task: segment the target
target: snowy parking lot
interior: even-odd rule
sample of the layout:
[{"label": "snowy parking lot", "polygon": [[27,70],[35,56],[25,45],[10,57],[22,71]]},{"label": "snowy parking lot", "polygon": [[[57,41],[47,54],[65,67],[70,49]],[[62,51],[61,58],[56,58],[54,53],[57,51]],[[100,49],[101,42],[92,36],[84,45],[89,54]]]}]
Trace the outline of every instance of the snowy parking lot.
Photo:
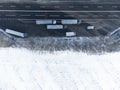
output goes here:
[{"label": "snowy parking lot", "polygon": [[30,51],[25,49],[11,48],[1,48],[0,51],[0,90],[120,90],[120,62],[119,57],[120,59],[120,53],[108,53],[101,55],[87,55],[86,53],[69,51],[63,51],[65,52],[60,51],[52,52],[53,53],[47,52],[38,52]]}]

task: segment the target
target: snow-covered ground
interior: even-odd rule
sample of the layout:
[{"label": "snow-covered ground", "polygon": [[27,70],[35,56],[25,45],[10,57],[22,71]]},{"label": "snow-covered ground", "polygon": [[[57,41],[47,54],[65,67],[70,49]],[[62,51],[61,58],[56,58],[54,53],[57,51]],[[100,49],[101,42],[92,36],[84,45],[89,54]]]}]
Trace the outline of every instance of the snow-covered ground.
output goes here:
[{"label": "snow-covered ground", "polygon": [[112,53],[101,55],[88,55],[84,53],[80,52],[66,51],[62,52],[62,51],[52,53],[44,52],[38,52],[30,51],[25,49],[11,48],[1,48],[0,51],[0,90],[120,90],[120,52],[116,53]]}]

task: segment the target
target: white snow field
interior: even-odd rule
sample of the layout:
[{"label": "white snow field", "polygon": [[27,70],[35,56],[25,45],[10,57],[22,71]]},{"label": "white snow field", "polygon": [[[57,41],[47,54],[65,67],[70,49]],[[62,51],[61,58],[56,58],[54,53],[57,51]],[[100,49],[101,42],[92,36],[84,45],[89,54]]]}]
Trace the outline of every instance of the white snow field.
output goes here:
[{"label": "white snow field", "polygon": [[80,52],[79,53],[71,51],[60,51],[52,53],[44,52],[35,52],[24,49],[12,48],[1,48],[0,51],[0,90],[120,90],[120,52],[116,53],[112,53],[101,55],[88,55],[84,53]]}]

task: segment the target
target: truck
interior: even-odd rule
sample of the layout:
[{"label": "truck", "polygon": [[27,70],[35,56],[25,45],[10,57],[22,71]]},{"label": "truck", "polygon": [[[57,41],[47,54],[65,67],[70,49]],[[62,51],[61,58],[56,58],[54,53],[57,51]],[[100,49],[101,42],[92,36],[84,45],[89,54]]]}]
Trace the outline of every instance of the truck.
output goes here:
[{"label": "truck", "polygon": [[36,24],[38,25],[42,25],[46,24],[44,25],[51,24],[81,24],[82,22],[82,20],[76,19],[57,19],[59,20],[55,19],[38,19],[37,21],[36,19]]},{"label": "truck", "polygon": [[28,36],[28,34],[26,33],[24,33],[17,31],[9,29],[5,29],[5,32],[9,34],[14,35],[19,37],[23,37],[23,38]]},{"label": "truck", "polygon": [[42,19],[40,20],[36,20],[36,24],[39,24],[37,25],[42,24],[42,25],[45,24],[53,24],[53,20],[49,19]]},{"label": "truck", "polygon": [[65,28],[64,25],[47,25],[47,29],[64,29]]},{"label": "truck", "polygon": [[62,19],[61,22],[61,24],[81,24],[82,22],[82,20],[74,19]]}]

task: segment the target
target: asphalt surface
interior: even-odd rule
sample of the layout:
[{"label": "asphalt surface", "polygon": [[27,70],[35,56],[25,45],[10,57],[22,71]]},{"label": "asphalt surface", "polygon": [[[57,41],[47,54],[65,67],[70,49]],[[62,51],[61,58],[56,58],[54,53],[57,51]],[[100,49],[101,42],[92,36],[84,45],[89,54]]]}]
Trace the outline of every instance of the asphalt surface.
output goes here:
[{"label": "asphalt surface", "polygon": [[120,12],[111,13],[109,12],[90,12],[90,14],[82,12],[66,12],[68,13],[60,12],[31,12],[33,11],[27,12],[17,12],[13,11],[15,12],[12,11],[8,12],[10,11],[4,12],[6,11],[2,11],[1,13],[0,11],[0,19],[8,18],[13,19],[24,19],[28,20],[26,19],[30,20],[43,19],[68,19],[72,18],[83,19],[120,19]]},{"label": "asphalt surface", "polygon": [[110,11],[117,10],[115,11],[120,10],[120,4],[90,4],[76,3],[57,3],[43,4],[23,4],[25,3],[21,4],[7,3],[1,3],[0,6],[0,10],[57,10],[57,9],[61,10],[65,11],[63,10],[68,11],[68,10],[73,11],[92,11],[90,10],[96,11],[100,11],[98,10],[103,11]]},{"label": "asphalt surface", "polygon": [[[85,19],[120,19],[120,4],[88,4],[72,3],[61,3],[57,4],[59,3],[47,4],[22,4],[6,3],[1,3],[0,6],[0,17],[1,19],[5,18],[9,18],[13,19],[11,18],[20,19],[62,19],[77,18],[82,19],[80,18]],[[88,14],[89,13],[91,14]]]}]

